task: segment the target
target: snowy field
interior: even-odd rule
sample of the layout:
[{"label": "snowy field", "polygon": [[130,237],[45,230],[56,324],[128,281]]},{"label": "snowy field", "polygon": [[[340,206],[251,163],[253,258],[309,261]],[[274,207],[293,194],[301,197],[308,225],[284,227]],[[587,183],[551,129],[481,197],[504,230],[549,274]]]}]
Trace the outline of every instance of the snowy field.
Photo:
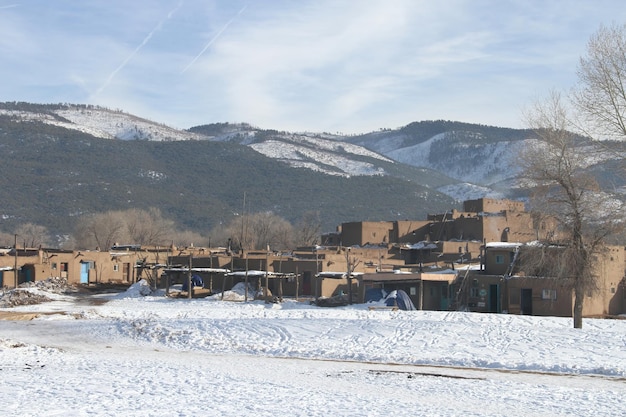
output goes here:
[{"label": "snowy field", "polygon": [[[90,296],[50,295],[54,302],[0,309],[0,368],[0,415],[5,416],[462,416],[626,416],[626,320],[585,320],[583,330],[574,330],[571,319],[454,312],[368,310],[364,304],[337,308],[321,308],[293,301],[275,304],[224,301],[214,298],[188,300],[166,298],[162,295],[140,296],[138,285],[123,294]],[[37,313],[33,320],[6,320],[8,313]]]}]

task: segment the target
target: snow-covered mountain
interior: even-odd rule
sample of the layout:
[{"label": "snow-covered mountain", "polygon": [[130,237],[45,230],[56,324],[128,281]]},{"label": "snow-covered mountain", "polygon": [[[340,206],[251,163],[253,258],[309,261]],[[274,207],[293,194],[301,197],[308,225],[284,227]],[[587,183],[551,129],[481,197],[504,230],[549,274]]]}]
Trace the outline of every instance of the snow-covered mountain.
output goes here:
[{"label": "snow-covered mountain", "polygon": [[26,108],[22,109],[0,108],[0,116],[7,116],[13,119],[25,121],[36,121],[86,133],[96,137],[108,139],[133,140],[171,141],[184,140],[198,140],[207,138],[188,131],[177,129],[122,112],[94,106],[55,106],[37,107],[33,109]]},{"label": "snow-covered mountain", "polygon": [[173,141],[202,140],[235,142],[249,147],[259,153],[293,167],[304,168],[334,176],[394,176],[418,182],[460,201],[467,199],[486,197],[501,198],[515,196],[519,170],[516,158],[531,136],[529,131],[443,121],[416,122],[399,129],[378,131],[359,136],[347,136],[306,132],[298,133],[263,130],[244,123],[218,123],[199,126],[186,130],[177,129],[116,110],[84,105],[25,105],[21,103],[0,103],[0,115],[27,122],[36,121],[86,133],[101,138],[126,140]]}]

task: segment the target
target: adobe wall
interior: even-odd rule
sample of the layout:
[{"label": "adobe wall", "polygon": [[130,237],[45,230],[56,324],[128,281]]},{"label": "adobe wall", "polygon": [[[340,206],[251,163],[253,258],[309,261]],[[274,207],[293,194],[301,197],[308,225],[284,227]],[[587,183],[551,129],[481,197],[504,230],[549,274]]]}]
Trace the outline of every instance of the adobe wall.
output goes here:
[{"label": "adobe wall", "polygon": [[[165,252],[158,253],[147,251],[93,251],[31,250],[26,251],[18,249],[17,263],[18,267],[18,285],[27,281],[41,281],[50,278],[66,278],[69,284],[120,283],[132,283],[138,281],[140,269],[135,268],[136,264],[144,260],[149,263],[156,263],[157,259],[164,261],[167,257]],[[14,270],[2,272],[2,286],[15,287]],[[0,267],[8,267],[13,268],[16,260],[14,256],[7,254],[0,256]],[[82,272],[85,265],[87,266],[87,275],[83,276]],[[153,271],[144,270],[144,275]]]},{"label": "adobe wall", "polygon": [[342,223],[342,246],[352,246],[356,245],[361,246],[369,244],[376,245],[376,244],[389,243],[393,234],[394,226],[393,222],[383,221],[379,222],[362,222]]},{"label": "adobe wall", "polygon": [[407,220],[403,221],[399,221],[393,222],[393,231],[389,241],[392,243],[414,243],[422,241],[427,241],[431,239],[430,232],[431,234],[431,221],[410,221]]},{"label": "adobe wall", "polygon": [[624,269],[626,262],[625,249],[621,246],[611,246],[606,249],[598,264],[597,273],[598,278],[597,283],[597,290],[585,298],[583,306],[583,316],[610,315],[617,315],[626,313],[626,300],[624,274]]},{"label": "adobe wall", "polygon": [[525,205],[523,202],[504,199],[497,199],[481,198],[483,199],[467,200],[463,202],[463,210],[467,212],[480,213],[497,213],[503,211],[525,211]]}]

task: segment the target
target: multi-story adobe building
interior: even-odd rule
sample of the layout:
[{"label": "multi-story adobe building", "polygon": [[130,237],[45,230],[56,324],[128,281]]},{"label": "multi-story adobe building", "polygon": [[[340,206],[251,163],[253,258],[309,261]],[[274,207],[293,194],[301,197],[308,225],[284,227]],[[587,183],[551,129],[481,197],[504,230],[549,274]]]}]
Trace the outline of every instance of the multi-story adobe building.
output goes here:
[{"label": "multi-story adobe building", "polygon": [[556,234],[556,223],[548,219],[544,219],[525,211],[524,202],[483,198],[464,202],[462,211],[454,209],[440,214],[428,215],[426,220],[406,220],[371,222],[354,222],[342,223],[335,233],[324,235],[322,240],[345,246],[411,243],[422,241],[465,241],[492,242],[496,241],[509,242],[528,242]]},{"label": "multi-story adobe building", "polygon": [[[515,243],[491,242],[485,246],[484,260],[480,269],[472,271],[459,285],[459,305],[476,312],[505,312],[511,314],[544,315],[572,317],[574,297],[572,288],[562,281],[547,276],[530,274],[523,270],[523,265],[519,261],[525,252],[537,249],[534,245]],[[626,249],[622,246],[607,246],[603,252],[597,256],[595,273],[597,289],[588,293],[583,303],[583,316],[615,316],[626,312],[626,283],[625,279]],[[559,247],[553,247],[548,250],[559,251]]]}]

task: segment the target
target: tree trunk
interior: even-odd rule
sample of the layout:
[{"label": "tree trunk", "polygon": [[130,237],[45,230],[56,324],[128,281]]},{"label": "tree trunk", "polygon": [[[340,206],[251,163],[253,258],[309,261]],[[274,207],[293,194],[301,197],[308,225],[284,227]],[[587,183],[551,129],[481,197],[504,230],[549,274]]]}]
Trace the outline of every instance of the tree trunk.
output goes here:
[{"label": "tree trunk", "polygon": [[583,324],[583,306],[584,298],[585,294],[583,289],[578,286],[575,288],[573,316],[573,322],[574,328],[581,329]]}]

